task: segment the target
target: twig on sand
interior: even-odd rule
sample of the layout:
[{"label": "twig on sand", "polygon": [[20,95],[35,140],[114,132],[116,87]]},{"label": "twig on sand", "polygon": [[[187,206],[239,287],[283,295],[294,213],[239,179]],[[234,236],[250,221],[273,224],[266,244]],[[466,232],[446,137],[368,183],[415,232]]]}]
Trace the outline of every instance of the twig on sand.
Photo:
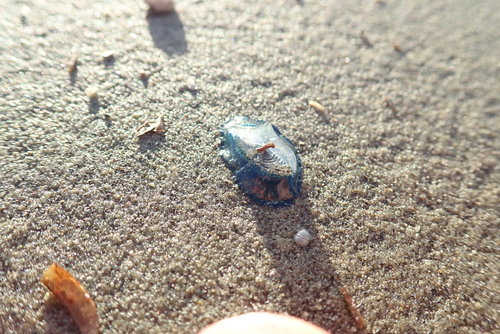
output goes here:
[{"label": "twig on sand", "polygon": [[358,328],[358,329],[362,330],[366,329],[367,325],[366,322],[363,317],[359,311],[355,306],[353,302],[352,297],[345,287],[341,287],[339,290],[343,297],[345,302],[346,302],[348,308],[355,321]]}]

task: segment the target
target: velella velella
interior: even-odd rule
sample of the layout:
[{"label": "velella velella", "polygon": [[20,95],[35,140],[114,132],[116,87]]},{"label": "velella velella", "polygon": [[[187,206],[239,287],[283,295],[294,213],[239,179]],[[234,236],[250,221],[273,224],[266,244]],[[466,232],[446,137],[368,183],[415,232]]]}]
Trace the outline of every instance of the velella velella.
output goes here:
[{"label": "velella velella", "polygon": [[266,121],[252,119],[245,116],[238,116],[223,123],[221,129],[222,140],[221,145],[221,156],[226,164],[234,173],[235,179],[241,190],[250,198],[260,204],[272,207],[280,207],[292,204],[295,198],[299,197],[302,179],[302,167],[300,158],[292,142],[282,135],[278,128]]}]

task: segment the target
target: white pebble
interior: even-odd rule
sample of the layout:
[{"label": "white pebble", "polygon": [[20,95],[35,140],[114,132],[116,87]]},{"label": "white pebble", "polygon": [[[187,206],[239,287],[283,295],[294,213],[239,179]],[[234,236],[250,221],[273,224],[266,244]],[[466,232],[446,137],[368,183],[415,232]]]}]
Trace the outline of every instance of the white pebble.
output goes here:
[{"label": "white pebble", "polygon": [[313,238],[311,234],[306,229],[302,229],[296,233],[294,237],[294,241],[299,245],[303,247],[307,246]]},{"label": "white pebble", "polygon": [[86,95],[91,99],[96,99],[98,95],[98,88],[94,86],[90,86],[85,89],[85,91]]}]

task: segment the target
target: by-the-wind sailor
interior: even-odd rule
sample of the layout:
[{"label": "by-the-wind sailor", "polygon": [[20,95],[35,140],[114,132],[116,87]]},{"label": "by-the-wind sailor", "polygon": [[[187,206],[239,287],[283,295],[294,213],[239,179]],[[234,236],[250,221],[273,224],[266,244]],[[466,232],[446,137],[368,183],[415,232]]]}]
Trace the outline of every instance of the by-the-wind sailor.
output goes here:
[{"label": "by-the-wind sailor", "polygon": [[279,207],[291,204],[299,195],[302,179],[302,167],[300,158],[297,153],[294,146],[286,137],[282,136],[279,130],[270,123],[260,120],[256,120],[243,116],[238,116],[222,124],[222,131],[221,155],[226,164],[235,174],[236,181],[244,193],[259,204],[275,207]]}]

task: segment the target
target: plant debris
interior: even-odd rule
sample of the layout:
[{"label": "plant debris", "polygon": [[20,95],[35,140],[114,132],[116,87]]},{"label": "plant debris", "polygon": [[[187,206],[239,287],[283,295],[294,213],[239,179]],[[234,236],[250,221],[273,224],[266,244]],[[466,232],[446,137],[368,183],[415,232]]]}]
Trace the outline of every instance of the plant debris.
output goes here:
[{"label": "plant debris", "polygon": [[144,138],[146,136],[154,134],[160,135],[164,136],[165,132],[164,120],[163,116],[160,115],[156,121],[155,123],[150,122],[146,122],[141,125],[135,130],[136,136],[140,139]]},{"label": "plant debris", "polygon": [[63,306],[67,308],[82,334],[99,334],[97,310],[95,305],[88,292],[72,275],[59,265],[53,263],[44,273],[41,278],[41,282],[47,287]]},{"label": "plant debris", "polygon": [[346,302],[348,308],[355,321],[358,328],[358,329],[365,330],[367,326],[366,322],[361,314],[354,304],[352,298],[352,297],[345,287],[341,287],[339,290],[343,297],[345,302]]},{"label": "plant debris", "polygon": [[140,78],[138,79],[145,81],[143,80],[148,80],[150,76],[151,75],[145,72],[140,72],[138,77]]}]

